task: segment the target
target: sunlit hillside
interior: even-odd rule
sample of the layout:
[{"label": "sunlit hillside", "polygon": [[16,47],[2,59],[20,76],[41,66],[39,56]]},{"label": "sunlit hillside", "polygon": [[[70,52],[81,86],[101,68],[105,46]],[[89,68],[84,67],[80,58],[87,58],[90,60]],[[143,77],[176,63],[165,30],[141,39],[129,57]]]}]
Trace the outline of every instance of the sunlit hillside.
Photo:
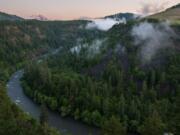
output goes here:
[{"label": "sunlit hillside", "polygon": [[152,15],[147,18],[151,18],[163,20],[168,20],[173,23],[177,23],[180,24],[180,4],[177,5],[164,11],[157,14]]}]

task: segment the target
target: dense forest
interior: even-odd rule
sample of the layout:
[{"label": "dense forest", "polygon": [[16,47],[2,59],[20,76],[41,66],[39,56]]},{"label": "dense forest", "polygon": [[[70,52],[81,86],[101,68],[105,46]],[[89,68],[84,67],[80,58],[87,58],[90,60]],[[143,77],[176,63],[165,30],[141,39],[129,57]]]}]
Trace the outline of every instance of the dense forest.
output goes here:
[{"label": "dense forest", "polygon": [[[179,135],[180,131],[180,52],[179,44],[180,26],[178,23],[174,24],[165,23],[152,19],[143,19],[139,20],[131,20],[124,24],[120,24],[114,25],[109,31],[101,31],[97,29],[86,29],[86,24],[89,22],[84,20],[66,21],[42,21],[30,20],[0,21],[0,135],[60,135],[57,131],[48,126],[47,121],[46,107],[57,112],[64,117],[70,117],[83,122],[89,125],[98,127],[101,131],[101,135],[124,135],[128,134],[153,135],[162,135],[165,133],[172,133],[175,135]],[[23,67],[25,72],[22,81],[22,85],[24,89],[24,93],[37,103],[42,105],[42,111],[39,122],[35,120],[23,112],[14,104],[10,100],[7,96],[6,87],[6,83],[12,73]],[[57,54],[50,56],[43,60],[40,58],[51,51]]]},{"label": "dense forest", "polygon": [[[140,23],[148,23],[153,26],[162,29],[163,25],[159,26],[160,22],[153,20],[143,21],[131,21],[126,24],[120,24],[115,26],[101,37],[97,37],[92,40],[88,40],[87,37],[82,37],[76,41],[75,46],[66,51],[61,52],[55,56],[49,57],[46,61],[39,63],[33,61],[27,64],[24,77],[22,82],[24,87],[25,93],[29,96],[36,102],[41,104],[45,104],[51,109],[59,112],[63,116],[70,116],[77,120],[102,128],[102,134],[113,135],[124,135],[127,133],[132,133],[146,135],[159,135],[168,132],[178,135],[179,131],[180,118],[179,111],[179,80],[180,56],[178,44],[179,44],[179,39],[176,35],[175,37],[170,37],[172,47],[158,48],[158,52],[148,62],[144,63],[138,55],[138,53],[145,41],[135,45],[135,37],[132,36],[132,30],[134,26],[142,25]],[[170,27],[178,35],[180,31],[180,28],[177,24]]]},{"label": "dense forest", "polygon": [[86,23],[86,21],[69,21],[45,22],[35,21],[31,20],[33,21],[14,21],[16,22],[8,21],[1,21],[0,24],[0,46],[1,44],[0,51],[0,69],[4,69],[0,71],[0,80],[7,80],[9,71],[12,72],[14,67],[19,68],[23,66],[28,60],[32,60],[37,58],[39,56],[46,53],[50,50],[54,48],[60,48],[62,45],[64,49],[71,47],[72,45],[73,47],[73,43],[77,38],[82,37],[88,37],[90,39],[94,38],[94,36],[101,36],[100,32],[96,31],[87,31],[80,28],[81,26],[83,27]]},{"label": "dense forest", "polygon": [[[35,134],[42,135],[59,135],[59,134],[56,130],[49,127],[46,122],[48,121],[43,121],[43,123],[41,124],[23,112],[14,104],[13,105],[7,96],[6,93],[4,86],[0,83],[0,109],[0,135],[37,135]],[[43,115],[42,116],[45,118]]]},{"label": "dense forest", "polygon": [[34,134],[43,135],[54,135],[59,134],[53,129],[49,128],[47,124],[40,124],[29,116],[22,112],[15,104],[11,103],[10,99],[7,97],[5,84],[8,80],[11,74],[22,67],[31,60],[35,60],[41,58],[43,55],[60,48],[63,47],[61,51],[66,50],[72,46],[74,40],[80,36],[82,37],[88,35],[89,40],[90,39],[94,38],[94,35],[101,37],[102,33],[98,31],[86,31],[80,28],[80,26],[84,26],[86,22],[84,21],[68,21],[42,22],[34,20],[30,21],[23,20],[25,21],[0,21],[0,92],[0,134],[5,135],[5,134],[12,135],[36,135]]}]

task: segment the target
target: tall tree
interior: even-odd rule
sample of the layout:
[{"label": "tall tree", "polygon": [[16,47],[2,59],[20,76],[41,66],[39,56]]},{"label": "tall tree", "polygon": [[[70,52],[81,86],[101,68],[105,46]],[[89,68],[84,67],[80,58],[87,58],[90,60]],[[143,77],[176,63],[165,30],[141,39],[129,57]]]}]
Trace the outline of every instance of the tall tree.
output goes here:
[{"label": "tall tree", "polygon": [[48,120],[48,113],[47,108],[45,104],[42,104],[41,107],[40,121],[41,125],[43,125],[47,124]]},{"label": "tall tree", "polygon": [[163,135],[165,126],[160,117],[157,111],[154,111],[152,114],[147,117],[143,123],[143,124],[139,129],[140,133],[143,135]]},{"label": "tall tree", "polygon": [[116,117],[112,116],[110,119],[105,122],[102,128],[102,135],[126,135],[126,129],[119,121]]}]

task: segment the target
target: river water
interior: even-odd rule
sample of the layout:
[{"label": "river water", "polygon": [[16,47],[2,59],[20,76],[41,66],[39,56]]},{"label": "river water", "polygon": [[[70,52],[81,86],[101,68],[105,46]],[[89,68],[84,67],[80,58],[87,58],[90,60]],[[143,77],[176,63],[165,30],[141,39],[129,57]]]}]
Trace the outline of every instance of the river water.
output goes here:
[{"label": "river water", "polygon": [[[19,70],[13,74],[10,78],[7,84],[7,91],[8,95],[12,101],[18,105],[23,111],[30,115],[34,118],[38,120],[39,120],[40,112],[41,112],[40,105],[37,104],[32,100],[24,94],[20,79],[22,78],[23,74],[23,70]],[[99,134],[99,130],[98,129],[87,125],[81,122],[74,120],[73,119],[68,117],[64,118],[60,116],[61,115],[56,112],[53,112],[49,110],[48,111],[48,122],[51,127],[55,127],[56,128],[64,135],[87,135],[91,134],[92,135],[97,135]],[[37,60],[38,63],[42,61],[42,60],[46,58],[50,55],[54,55],[62,49],[60,48],[55,50],[54,50],[49,53],[44,55]]]},{"label": "river water", "polygon": [[[23,70],[19,70],[12,75],[8,83],[7,84],[7,89],[8,95],[12,101],[18,105],[23,111],[31,115],[33,118],[38,119],[39,119],[40,111],[40,105],[39,105],[35,103],[23,93],[23,91],[20,80],[23,75]],[[58,113],[48,110],[49,120],[49,125],[56,128],[64,135],[68,134],[75,135],[87,135],[91,134],[94,135],[98,135],[98,129],[96,128],[94,128],[82,123],[83,122],[76,121],[71,118],[65,118],[61,117]]]}]

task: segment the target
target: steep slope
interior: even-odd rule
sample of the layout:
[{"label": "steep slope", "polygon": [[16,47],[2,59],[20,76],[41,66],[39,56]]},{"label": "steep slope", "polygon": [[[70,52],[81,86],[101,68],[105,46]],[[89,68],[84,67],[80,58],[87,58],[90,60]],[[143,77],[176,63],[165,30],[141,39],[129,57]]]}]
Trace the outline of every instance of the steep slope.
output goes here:
[{"label": "steep slope", "polygon": [[4,31],[0,33],[0,135],[21,135],[19,134],[26,135],[46,135],[44,134],[53,135],[60,135],[54,130],[49,128],[48,125],[42,125],[37,122],[22,112],[16,105],[11,102],[7,96],[5,88],[5,84],[12,72],[16,70],[21,67],[24,63],[37,57],[43,54],[52,49],[61,47],[64,49],[74,45],[73,44],[75,38],[86,36],[93,39],[93,35],[98,35],[93,33],[98,31],[87,32],[79,27],[85,25],[85,21],[59,22],[51,22],[29,21],[18,21],[14,22],[14,21],[7,20],[5,21],[0,21],[0,31]]},{"label": "steep slope", "polygon": [[[3,70],[0,70],[0,74],[5,71],[4,70],[14,66],[18,67],[22,65],[22,62],[27,61],[25,60],[33,59],[37,56],[47,52],[49,49],[63,47],[64,49],[70,47],[74,45],[74,41],[78,38],[83,37],[93,38],[98,35],[99,31],[87,31],[79,27],[82,26],[86,24],[86,21],[67,21],[69,22],[63,21],[46,22],[34,21],[19,21],[15,23],[11,21],[7,22],[0,22],[0,31],[4,31],[0,33],[0,69],[2,68]],[[0,80],[4,77],[1,74]]]},{"label": "steep slope", "polygon": [[180,24],[180,4],[177,5],[172,7],[167,9],[167,10],[164,11],[153,15],[146,17],[149,18],[161,20],[168,20],[172,22],[172,23],[176,23]]},{"label": "steep slope", "polygon": [[0,12],[0,21],[6,21],[4,20],[8,21],[6,20],[11,21],[24,20],[24,19],[15,15],[11,15],[6,13]]},{"label": "steep slope", "polygon": [[60,135],[57,131],[53,129],[48,127],[48,125],[41,125],[32,118],[20,110],[16,105],[11,103],[10,99],[7,97],[5,87],[0,83],[0,135],[36,135],[42,135],[46,134],[44,132],[49,135]]}]

